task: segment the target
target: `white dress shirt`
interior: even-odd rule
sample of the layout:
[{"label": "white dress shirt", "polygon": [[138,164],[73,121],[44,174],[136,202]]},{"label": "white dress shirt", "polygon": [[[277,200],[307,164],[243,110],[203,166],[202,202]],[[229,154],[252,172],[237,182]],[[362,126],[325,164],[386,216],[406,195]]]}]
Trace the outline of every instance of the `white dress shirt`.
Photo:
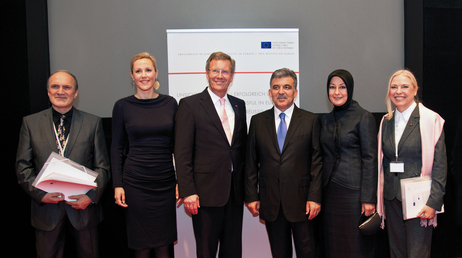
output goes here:
[{"label": "white dress shirt", "polygon": [[415,108],[417,103],[413,102],[410,107],[409,107],[404,111],[402,113],[400,112],[396,109],[394,114],[395,116],[395,146],[398,146],[398,144],[406,126],[410,116]]},{"label": "white dress shirt", "polygon": [[[294,108],[294,104],[292,104],[291,107],[290,107],[283,112],[284,114],[285,112],[285,119],[287,127],[287,131],[288,131]],[[278,129],[280,121],[281,120],[279,116],[281,112],[275,105],[274,107],[274,112],[275,122],[276,134]]]}]

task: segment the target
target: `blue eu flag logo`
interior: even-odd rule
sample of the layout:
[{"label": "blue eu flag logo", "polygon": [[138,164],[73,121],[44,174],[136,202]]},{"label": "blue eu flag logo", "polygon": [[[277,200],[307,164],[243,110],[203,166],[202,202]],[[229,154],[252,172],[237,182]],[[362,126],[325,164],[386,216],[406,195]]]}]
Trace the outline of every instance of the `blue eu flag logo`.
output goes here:
[{"label": "blue eu flag logo", "polygon": [[261,48],[264,49],[271,49],[271,42],[261,42]]}]

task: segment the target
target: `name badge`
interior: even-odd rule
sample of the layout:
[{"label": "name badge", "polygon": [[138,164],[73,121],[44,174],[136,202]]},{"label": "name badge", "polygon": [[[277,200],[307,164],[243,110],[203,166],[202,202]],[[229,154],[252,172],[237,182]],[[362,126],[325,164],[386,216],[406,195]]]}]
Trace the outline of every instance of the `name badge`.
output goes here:
[{"label": "name badge", "polygon": [[390,172],[393,173],[404,173],[404,162],[394,161],[392,162],[390,162]]}]

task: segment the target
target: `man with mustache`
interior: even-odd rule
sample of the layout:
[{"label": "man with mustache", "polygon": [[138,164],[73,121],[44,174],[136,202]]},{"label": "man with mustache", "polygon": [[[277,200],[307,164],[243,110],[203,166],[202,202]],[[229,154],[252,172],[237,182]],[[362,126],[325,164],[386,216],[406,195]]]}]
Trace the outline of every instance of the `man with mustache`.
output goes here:
[{"label": "man with mustache", "polygon": [[271,76],[269,94],[274,104],[273,108],[253,116],[251,120],[247,144],[245,172],[245,197],[246,205],[253,216],[259,215],[265,222],[273,257],[292,257],[292,236],[297,257],[314,257],[315,251],[312,221],[320,212],[321,194],[321,177],[322,159],[319,140],[321,126],[319,118],[313,113],[298,108],[294,103],[297,93],[297,77],[294,71],[286,68],[282,68],[275,71]]},{"label": "man with mustache", "polygon": [[[31,198],[31,224],[35,228],[37,257],[67,257],[64,251],[66,230],[71,232],[76,245],[76,250],[78,257],[99,257],[98,242],[98,225],[103,219],[102,213],[101,198],[108,181],[109,161],[102,122],[101,118],[77,109],[72,105],[78,94],[78,83],[76,78],[72,73],[63,70],[54,72],[49,78],[47,84],[47,90],[51,107],[40,112],[24,117],[20,131],[20,135],[16,159],[16,172],[19,184]],[[82,194],[67,196],[59,192],[46,192],[34,187],[32,184],[52,152],[58,153],[62,156],[78,163],[98,173],[96,182],[98,186]],[[64,201],[66,196],[72,201]]]}]

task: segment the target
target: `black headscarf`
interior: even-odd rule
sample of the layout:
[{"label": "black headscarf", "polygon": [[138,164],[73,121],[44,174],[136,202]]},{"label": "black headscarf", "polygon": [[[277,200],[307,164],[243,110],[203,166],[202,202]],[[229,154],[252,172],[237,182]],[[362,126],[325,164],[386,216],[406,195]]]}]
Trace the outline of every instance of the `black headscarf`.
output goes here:
[{"label": "black headscarf", "polygon": [[334,106],[334,111],[347,110],[351,103],[352,103],[352,99],[354,86],[354,81],[352,75],[346,70],[342,69],[338,69],[329,74],[327,82],[327,92],[328,98],[330,101],[329,94],[329,88],[331,79],[335,76],[337,76],[341,78],[345,84],[346,85],[348,97],[346,102],[341,106],[340,107]]},{"label": "black headscarf", "polygon": [[336,171],[337,165],[341,159],[340,134],[340,129],[341,125],[340,120],[338,116],[343,112],[339,111],[347,110],[350,106],[353,101],[352,99],[354,84],[353,78],[351,74],[346,70],[338,69],[329,74],[327,82],[327,92],[328,98],[330,101],[329,94],[329,88],[331,79],[335,76],[340,77],[346,85],[348,97],[346,102],[340,107],[334,105],[333,114],[335,123],[334,140],[334,147],[335,163],[332,169],[332,172],[330,176],[332,178]]}]

